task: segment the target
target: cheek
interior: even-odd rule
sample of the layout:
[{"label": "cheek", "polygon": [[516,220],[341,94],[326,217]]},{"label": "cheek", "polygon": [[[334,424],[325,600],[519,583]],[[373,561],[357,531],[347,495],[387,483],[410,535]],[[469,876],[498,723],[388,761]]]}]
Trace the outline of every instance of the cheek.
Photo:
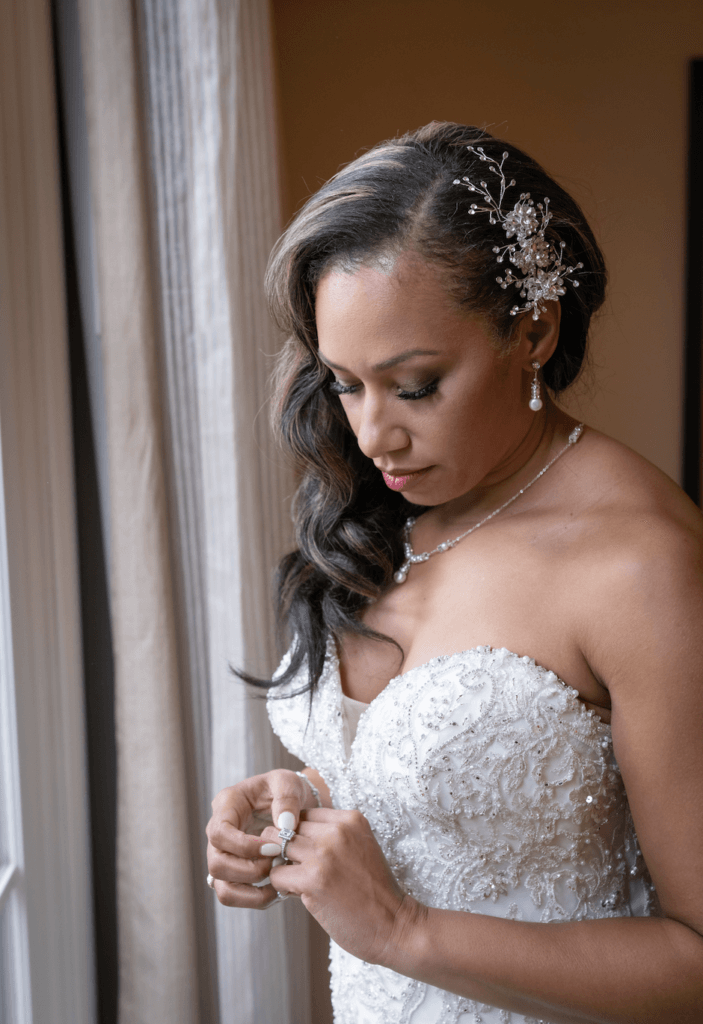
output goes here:
[{"label": "cheek", "polygon": [[358,436],[361,417],[362,405],[356,396],[350,395],[348,396],[339,396],[339,401],[348,424],[355,436]]},{"label": "cheek", "polygon": [[493,375],[489,383],[480,389],[467,389],[450,401],[434,426],[434,439],[455,459],[464,463],[467,455],[475,454],[479,459],[492,453],[494,449],[500,449],[503,437],[511,422],[510,411],[516,403],[511,400],[512,382],[506,373]]}]

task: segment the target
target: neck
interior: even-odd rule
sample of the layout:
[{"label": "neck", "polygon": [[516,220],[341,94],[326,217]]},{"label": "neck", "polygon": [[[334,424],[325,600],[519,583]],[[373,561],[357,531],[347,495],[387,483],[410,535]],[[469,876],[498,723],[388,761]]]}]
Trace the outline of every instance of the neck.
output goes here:
[{"label": "neck", "polygon": [[467,528],[500,505],[514,494],[546,464],[554,453],[555,448],[565,444],[569,433],[574,425],[573,420],[549,402],[542,413],[534,417],[527,430],[510,444],[498,462],[475,488],[458,498],[429,510],[423,516],[424,521],[442,531]]}]

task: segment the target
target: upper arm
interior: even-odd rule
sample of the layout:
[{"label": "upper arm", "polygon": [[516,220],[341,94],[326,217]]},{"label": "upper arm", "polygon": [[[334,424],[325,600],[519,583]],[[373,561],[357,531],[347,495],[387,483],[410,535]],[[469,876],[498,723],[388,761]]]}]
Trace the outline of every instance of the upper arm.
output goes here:
[{"label": "upper arm", "polygon": [[640,845],[664,913],[703,935],[703,541],[697,533],[666,526],[643,532],[643,539],[621,549],[600,572],[598,605],[594,600],[586,654],[590,664],[611,692],[614,751],[622,773]]}]

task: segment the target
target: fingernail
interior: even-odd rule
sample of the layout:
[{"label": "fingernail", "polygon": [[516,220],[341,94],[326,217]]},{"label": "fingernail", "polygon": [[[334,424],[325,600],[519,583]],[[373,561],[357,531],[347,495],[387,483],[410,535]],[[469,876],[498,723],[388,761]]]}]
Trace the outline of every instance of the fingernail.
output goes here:
[{"label": "fingernail", "polygon": [[263,844],[260,848],[261,855],[267,857],[274,857],[281,854],[281,845],[274,843],[268,842]]},{"label": "fingernail", "polygon": [[273,859],[272,867],[276,867],[284,864],[288,862],[282,857],[278,856]]},{"label": "fingernail", "polygon": [[267,876],[264,880],[257,882],[251,883],[255,887],[262,887],[267,885],[270,884],[270,878]]},{"label": "fingernail", "polygon": [[278,829],[295,829],[296,823],[295,815],[289,811],[284,811],[279,815],[277,825]]}]

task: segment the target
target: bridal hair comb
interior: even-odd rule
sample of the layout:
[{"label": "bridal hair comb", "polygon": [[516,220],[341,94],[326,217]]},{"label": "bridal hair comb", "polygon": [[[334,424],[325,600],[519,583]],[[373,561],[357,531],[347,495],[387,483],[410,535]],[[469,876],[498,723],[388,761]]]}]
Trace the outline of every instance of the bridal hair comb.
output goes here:
[{"label": "bridal hair comb", "polygon": [[[545,234],[550,220],[549,199],[545,198],[544,203],[534,203],[529,193],[522,193],[511,211],[504,214],[502,206],[506,190],[516,185],[515,179],[507,181],[502,167],[509,154],[505,150],[500,161],[486,155],[482,147],[466,146],[469,151],[479,156],[480,160],[489,164],[489,170],[500,179],[500,194],[497,201],[492,195],[485,180],[475,185],[468,176],[454,180],[454,184],[463,185],[473,192],[480,194],[487,205],[471,204],[470,213],[488,212],[490,224],[501,224],[507,239],[516,238],[515,242],[493,247],[498,263],[503,263],[506,257],[524,275],[518,278],[510,268],[495,280],[505,289],[512,284],[520,289],[520,297],[526,300],[523,306],[515,305],[510,311],[512,316],[531,310],[533,320],[538,320],[541,313],[545,311],[545,301],[557,300],[566,293],[565,284],[567,277],[583,267],[582,263],[567,267],[562,260],[565,244],[562,240],[557,247],[546,239]],[[579,281],[571,280],[573,287],[579,287]]]}]

